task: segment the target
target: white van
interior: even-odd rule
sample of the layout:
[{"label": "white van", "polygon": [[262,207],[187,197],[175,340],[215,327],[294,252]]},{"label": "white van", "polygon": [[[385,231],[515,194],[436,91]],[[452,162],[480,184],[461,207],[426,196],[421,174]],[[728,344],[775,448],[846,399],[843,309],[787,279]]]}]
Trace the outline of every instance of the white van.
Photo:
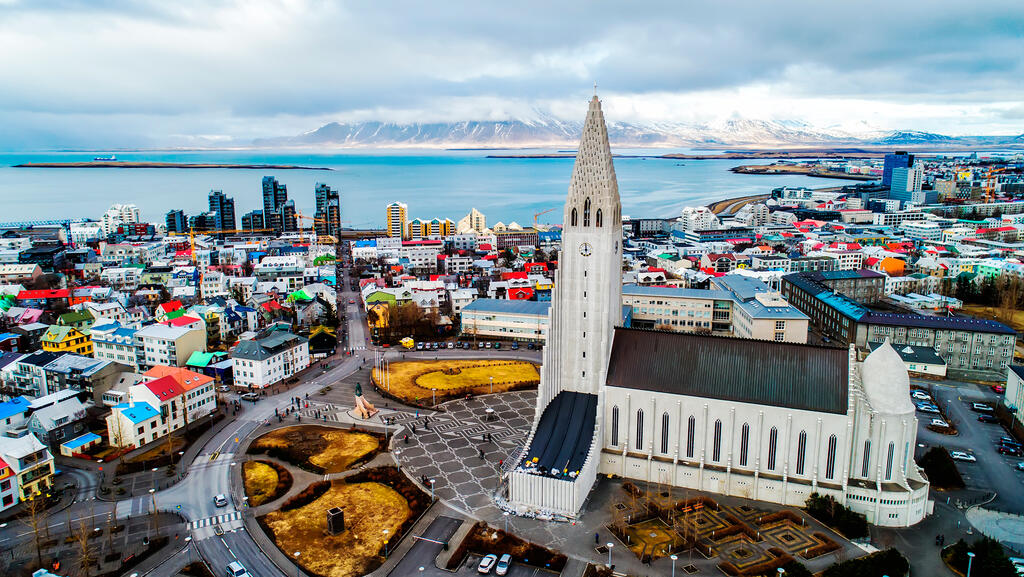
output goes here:
[{"label": "white van", "polygon": [[251,577],[248,572],[242,564],[236,561],[231,563],[227,567],[227,577]]}]

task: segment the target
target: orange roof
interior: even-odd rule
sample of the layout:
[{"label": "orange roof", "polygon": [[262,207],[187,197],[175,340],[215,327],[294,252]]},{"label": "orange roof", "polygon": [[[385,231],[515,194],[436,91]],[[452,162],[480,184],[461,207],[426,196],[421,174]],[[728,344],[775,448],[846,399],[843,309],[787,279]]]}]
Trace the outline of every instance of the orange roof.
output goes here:
[{"label": "orange roof", "polygon": [[214,380],[212,377],[195,372],[185,368],[174,367],[158,365],[145,372],[144,375],[158,379],[164,377],[171,376],[186,392],[210,383]]}]

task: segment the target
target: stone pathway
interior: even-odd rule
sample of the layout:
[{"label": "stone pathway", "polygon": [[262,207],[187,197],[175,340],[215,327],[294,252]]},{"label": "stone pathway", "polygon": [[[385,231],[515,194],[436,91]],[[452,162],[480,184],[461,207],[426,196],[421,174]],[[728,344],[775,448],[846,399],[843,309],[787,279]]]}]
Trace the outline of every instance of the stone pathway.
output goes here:
[{"label": "stone pathway", "polygon": [[982,507],[972,507],[966,511],[966,519],[980,532],[1010,547],[1017,552],[1024,551],[1024,516],[993,510],[986,509]]}]

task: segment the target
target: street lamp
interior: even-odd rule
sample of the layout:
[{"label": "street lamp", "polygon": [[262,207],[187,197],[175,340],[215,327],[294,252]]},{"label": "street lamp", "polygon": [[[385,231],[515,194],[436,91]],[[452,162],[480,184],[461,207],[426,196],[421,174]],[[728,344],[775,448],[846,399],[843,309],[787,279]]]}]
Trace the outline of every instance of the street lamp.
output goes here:
[{"label": "street lamp", "polygon": [[490,393],[493,394],[493,376],[490,376]]},{"label": "street lamp", "polygon": [[387,560],[388,554],[388,538],[389,530],[385,529],[382,532],[384,536],[385,561]]},{"label": "street lamp", "polygon": [[609,569],[611,567],[612,553],[612,548],[614,547],[614,543],[608,542],[606,546],[608,550],[608,565]]},{"label": "street lamp", "polygon": [[431,488],[431,502],[435,501],[434,500],[434,489],[435,479],[429,479],[429,483]]},{"label": "street lamp", "polygon": [[152,501],[153,514],[154,526],[154,532],[158,533],[159,529],[158,520],[157,508],[156,504],[155,495],[156,490],[152,487],[149,491]]},{"label": "street lamp", "polygon": [[784,573],[785,573],[785,569],[781,567],[780,566],[777,570],[779,577],[783,577]]},{"label": "street lamp", "polygon": [[968,557],[968,566],[967,570],[966,577],[970,577],[973,558],[975,557],[975,553],[973,552],[969,552],[967,553]]},{"label": "street lamp", "polygon": [[396,466],[396,471],[400,473],[400,460],[401,450],[399,449],[395,449],[394,453]]},{"label": "street lamp", "polygon": [[672,562],[672,574],[671,572],[672,577],[675,577],[675,565],[678,558],[678,556],[674,554],[670,556],[670,558]]},{"label": "street lamp", "polygon": [[296,568],[296,573],[297,577],[300,577],[300,568],[298,562],[301,552],[297,551],[293,553],[293,554],[295,558]]},{"label": "street lamp", "polygon": [[508,526],[509,512],[506,511],[502,513],[504,518],[505,524],[505,531],[507,534],[508,530]]},{"label": "street lamp", "polygon": [[432,405],[436,405],[436,388],[432,388]]}]

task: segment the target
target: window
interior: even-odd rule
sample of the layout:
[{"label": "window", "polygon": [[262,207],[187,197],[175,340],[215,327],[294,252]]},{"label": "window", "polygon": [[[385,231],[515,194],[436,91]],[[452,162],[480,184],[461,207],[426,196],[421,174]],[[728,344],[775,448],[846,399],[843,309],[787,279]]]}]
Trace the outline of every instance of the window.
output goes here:
[{"label": "window", "polygon": [[740,454],[739,461],[740,466],[747,466],[748,462],[749,425],[747,423],[743,423],[741,430]]},{"label": "window", "polygon": [[687,433],[687,439],[686,454],[687,458],[693,458],[694,454],[695,432],[695,417],[691,415],[688,420]]},{"label": "window", "polygon": [[669,431],[670,419],[669,415],[666,411],[662,416],[661,431],[661,452],[666,455],[669,451]]},{"label": "window", "polygon": [[618,438],[619,434],[619,408],[617,405],[612,407],[611,422],[611,444],[615,446],[619,444]]},{"label": "window", "polygon": [[777,427],[772,427],[769,434],[769,442],[767,463],[769,470],[775,470],[776,466],[776,454],[778,435]]},{"label": "window", "polygon": [[861,477],[868,477],[868,471],[870,459],[871,444],[870,440],[866,440],[864,444],[862,466],[862,470]]},{"label": "window", "polygon": [[643,449],[643,410],[639,409],[637,412],[636,421],[636,440],[635,447],[638,451]]},{"label": "window", "polygon": [[836,453],[837,439],[836,435],[831,435],[829,438],[828,443],[825,475],[826,479],[834,479]]},{"label": "window", "polygon": [[796,475],[803,475],[805,470],[807,435],[806,431],[802,430],[798,436]]},{"label": "window", "polygon": [[589,197],[585,200],[583,214],[583,227],[589,227],[590,225],[591,201]]},{"label": "window", "polygon": [[716,420],[714,424],[713,435],[713,449],[712,460],[716,462],[720,461],[721,455],[721,445],[722,425],[721,420]]},{"label": "window", "polygon": [[595,219],[595,226],[597,227],[601,227],[603,222],[602,215],[602,211],[599,207],[596,212]]},{"label": "window", "polygon": [[577,209],[573,208],[571,212],[571,225],[575,227],[578,223]]},{"label": "window", "polygon": [[894,454],[894,443],[890,442],[888,446],[886,466],[885,475],[885,480],[891,480],[892,476],[892,470]]}]

